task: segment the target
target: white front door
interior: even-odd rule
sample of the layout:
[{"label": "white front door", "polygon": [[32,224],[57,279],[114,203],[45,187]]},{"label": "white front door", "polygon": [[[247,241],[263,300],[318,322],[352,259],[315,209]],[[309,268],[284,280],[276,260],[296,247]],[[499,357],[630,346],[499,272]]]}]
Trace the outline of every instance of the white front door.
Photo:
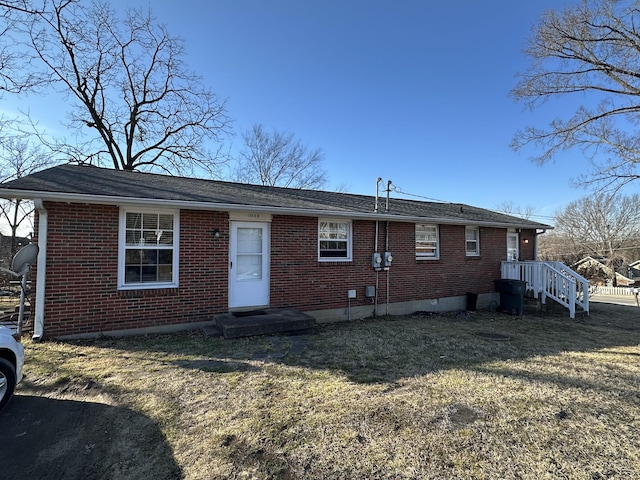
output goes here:
[{"label": "white front door", "polygon": [[229,293],[229,308],[240,307],[269,306],[269,278],[270,224],[257,222],[231,222],[230,235]]},{"label": "white front door", "polygon": [[519,237],[518,233],[507,233],[507,261],[517,261],[519,257],[519,250],[518,245],[519,241]]}]

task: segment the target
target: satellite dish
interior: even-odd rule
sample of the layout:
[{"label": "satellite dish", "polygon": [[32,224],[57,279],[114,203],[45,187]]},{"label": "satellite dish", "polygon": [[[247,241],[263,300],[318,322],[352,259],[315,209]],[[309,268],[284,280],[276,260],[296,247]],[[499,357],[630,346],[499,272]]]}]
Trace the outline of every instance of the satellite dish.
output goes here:
[{"label": "satellite dish", "polygon": [[17,277],[22,277],[21,282],[21,290],[17,329],[16,332],[18,335],[22,335],[22,328],[24,317],[25,302],[27,282],[27,275],[31,265],[35,264],[39,251],[39,247],[35,244],[28,244],[20,249],[15,255],[12,260],[11,266],[11,270],[1,267],[0,266],[0,271],[13,275]]},{"label": "satellite dish", "polygon": [[38,256],[39,248],[36,244],[28,244],[20,249],[13,258],[11,265],[11,269],[17,276],[21,276],[28,272],[30,266],[34,264]]}]

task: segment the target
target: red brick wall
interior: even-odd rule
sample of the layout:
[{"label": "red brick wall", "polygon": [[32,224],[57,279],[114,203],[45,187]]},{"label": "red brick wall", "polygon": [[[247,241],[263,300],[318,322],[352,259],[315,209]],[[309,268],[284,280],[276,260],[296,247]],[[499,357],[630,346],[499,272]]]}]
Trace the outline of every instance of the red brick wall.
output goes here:
[{"label": "red brick wall", "polygon": [[179,289],[117,290],[118,228],[119,207],[115,206],[45,203],[49,216],[45,302],[45,333],[47,337],[156,326],[210,320],[214,314],[225,310],[227,306],[227,281],[228,237],[214,238],[211,232],[214,228],[228,231],[228,217],[226,213],[194,211],[181,211]]},{"label": "red brick wall", "polygon": [[[317,262],[317,218],[274,216],[272,225],[271,292],[271,306],[294,306],[303,310],[342,308],[347,300],[347,290],[356,288],[357,296],[354,305],[365,303],[365,285],[376,285],[376,272],[371,266],[371,258],[374,251],[375,233],[375,221],[353,221],[353,262]],[[493,280],[500,278],[500,262],[506,259],[506,229],[480,227],[480,257],[467,257],[465,253],[465,226],[443,225],[439,226],[440,242],[440,258],[436,260],[415,260],[415,227],[413,223],[389,222],[388,249],[393,255],[393,262],[389,272],[381,271],[378,275],[378,302],[386,301],[388,277],[389,281],[389,299],[390,303],[463,295],[467,292],[485,293],[494,291]],[[385,252],[386,222],[379,222],[378,252]],[[521,259],[533,259],[532,240],[530,249],[521,248]]]},{"label": "red brick wall", "polygon": [[[50,337],[212,320],[215,314],[225,312],[228,306],[228,213],[181,210],[180,215],[180,249],[179,288],[117,291],[118,229],[119,208],[115,206],[45,203],[49,218],[45,307],[45,336]],[[375,237],[375,222],[353,220],[353,260],[349,262],[318,262],[317,239],[318,218],[313,217],[273,216],[271,230],[271,307],[294,307],[304,310],[343,308],[347,299],[347,290],[356,288],[357,298],[352,305],[365,302],[365,285],[376,285],[376,272],[371,266]],[[482,293],[494,291],[493,280],[500,277],[500,261],[506,258],[506,229],[480,228],[480,257],[465,257],[465,226],[440,225],[440,259],[416,261],[413,224],[391,222],[388,230],[389,247],[394,259],[389,275],[389,299],[390,303],[462,295],[468,291]],[[531,260],[533,253],[533,232],[525,232],[521,236],[521,258]],[[386,301],[387,272],[381,271],[378,280],[379,303]],[[379,222],[378,252],[385,252],[386,222]],[[531,235],[528,245],[522,242],[526,234]],[[213,237],[213,229],[219,229],[221,237]]]},{"label": "red brick wall", "polygon": [[519,236],[519,255],[521,260],[534,260],[534,256],[536,240],[535,231],[531,230],[523,230]]}]

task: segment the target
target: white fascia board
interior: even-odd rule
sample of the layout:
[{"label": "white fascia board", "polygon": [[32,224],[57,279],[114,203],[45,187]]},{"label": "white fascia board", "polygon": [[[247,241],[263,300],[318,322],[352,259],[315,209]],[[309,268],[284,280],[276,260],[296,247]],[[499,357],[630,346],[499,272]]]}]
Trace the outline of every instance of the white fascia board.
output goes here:
[{"label": "white fascia board", "polygon": [[429,223],[448,225],[461,225],[496,228],[548,229],[554,228],[549,226],[534,225],[526,223],[511,223],[488,221],[475,221],[462,219],[442,217],[424,217],[375,212],[359,212],[346,210],[315,209],[301,208],[203,202],[129,197],[93,195],[6,189],[0,188],[0,198],[40,199],[44,201],[109,205],[130,205],[166,207],[195,210],[224,211],[251,211],[275,214],[321,217],[331,217],[353,219],[404,222]]}]

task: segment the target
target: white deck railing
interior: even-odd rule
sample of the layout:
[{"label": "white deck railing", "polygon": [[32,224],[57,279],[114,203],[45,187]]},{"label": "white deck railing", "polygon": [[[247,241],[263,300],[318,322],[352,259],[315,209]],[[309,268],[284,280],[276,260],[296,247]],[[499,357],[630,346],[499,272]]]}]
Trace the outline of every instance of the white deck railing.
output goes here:
[{"label": "white deck railing", "polygon": [[540,295],[541,302],[546,304],[546,298],[549,297],[569,309],[571,319],[575,317],[576,304],[589,314],[589,290],[588,281],[576,272],[560,262],[521,261],[502,261],[501,266],[501,275],[503,279],[512,279],[526,281],[526,290],[536,296]]}]

